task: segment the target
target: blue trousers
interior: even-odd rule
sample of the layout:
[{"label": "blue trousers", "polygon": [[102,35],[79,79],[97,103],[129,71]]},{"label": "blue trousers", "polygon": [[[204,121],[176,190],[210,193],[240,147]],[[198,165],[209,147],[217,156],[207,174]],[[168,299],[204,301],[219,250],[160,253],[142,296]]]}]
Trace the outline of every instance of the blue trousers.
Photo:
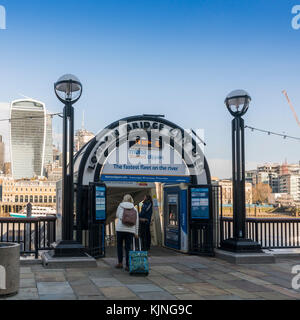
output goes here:
[{"label": "blue trousers", "polygon": [[125,232],[117,232],[117,244],[118,258],[118,262],[121,264],[123,264],[123,245],[125,241],[126,262],[126,266],[129,267],[129,251],[131,250],[133,241],[133,236],[135,236],[131,233]]}]

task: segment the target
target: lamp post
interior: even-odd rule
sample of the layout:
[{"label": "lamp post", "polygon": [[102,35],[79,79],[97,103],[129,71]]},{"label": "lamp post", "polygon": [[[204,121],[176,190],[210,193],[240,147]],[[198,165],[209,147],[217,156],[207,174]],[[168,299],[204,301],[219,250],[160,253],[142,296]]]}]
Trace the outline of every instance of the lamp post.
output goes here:
[{"label": "lamp post", "polygon": [[74,176],[73,178],[74,165],[74,110],[73,106],[80,98],[82,94],[82,85],[77,77],[70,74],[66,74],[60,78],[54,85],[55,92],[58,99],[65,105],[63,115],[63,168],[62,191],[62,240],[55,248],[55,257],[76,256],[84,255],[84,249],[82,245],[74,241],[73,237],[74,219]]},{"label": "lamp post", "polygon": [[221,245],[222,249],[237,252],[261,252],[261,245],[251,240],[246,238],[246,215],[245,174],[245,162],[244,121],[242,117],[248,110],[251,100],[250,94],[243,90],[237,90],[230,93],[226,98],[225,103],[228,110],[234,118],[232,122],[232,166],[233,170],[232,174],[233,192],[233,238],[223,241]]}]

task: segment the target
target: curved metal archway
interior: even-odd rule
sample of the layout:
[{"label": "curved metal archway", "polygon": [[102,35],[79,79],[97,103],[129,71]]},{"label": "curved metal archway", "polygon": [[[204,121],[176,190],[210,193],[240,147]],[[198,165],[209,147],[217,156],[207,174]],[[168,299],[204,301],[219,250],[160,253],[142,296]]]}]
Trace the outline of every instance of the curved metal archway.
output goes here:
[{"label": "curved metal archway", "polygon": [[[206,159],[201,148],[193,136],[187,135],[185,131],[177,125],[161,117],[149,116],[133,116],[114,122],[101,132],[78,152],[75,158],[74,170],[75,172],[75,181],[78,186],[87,186],[91,182],[99,182],[102,168],[105,161],[114,150],[114,146],[118,146],[128,140],[128,126],[132,129],[130,133],[141,130],[146,130],[152,128],[156,132],[157,136],[161,136],[169,139],[171,147],[182,152],[182,157],[190,172],[191,180],[191,184],[211,184],[211,177],[209,167]],[[179,140],[175,137],[185,135],[183,140]],[[119,132],[126,128],[125,133]]]}]

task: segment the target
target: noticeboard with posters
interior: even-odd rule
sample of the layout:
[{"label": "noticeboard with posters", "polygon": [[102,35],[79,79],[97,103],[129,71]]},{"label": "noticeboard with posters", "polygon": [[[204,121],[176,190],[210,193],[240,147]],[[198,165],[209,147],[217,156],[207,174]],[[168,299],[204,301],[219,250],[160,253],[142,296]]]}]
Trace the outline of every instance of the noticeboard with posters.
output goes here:
[{"label": "noticeboard with posters", "polygon": [[192,220],[211,220],[212,216],[211,212],[212,208],[212,191],[211,186],[207,185],[205,186],[194,186],[190,187],[190,215]]},{"label": "noticeboard with posters", "polygon": [[95,183],[97,184],[92,184],[90,185],[92,193],[92,207],[91,205],[93,216],[93,220],[96,222],[105,222],[107,217],[107,189],[105,185],[103,184],[99,184]]}]

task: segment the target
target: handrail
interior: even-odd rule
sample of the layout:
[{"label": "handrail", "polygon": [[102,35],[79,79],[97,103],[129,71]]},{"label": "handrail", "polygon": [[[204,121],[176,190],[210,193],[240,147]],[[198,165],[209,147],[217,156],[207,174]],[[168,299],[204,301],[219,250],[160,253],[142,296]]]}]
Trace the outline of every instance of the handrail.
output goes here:
[{"label": "handrail", "polygon": [[[246,221],[253,222],[288,222],[300,222],[300,218],[283,218],[280,217],[276,218],[246,218]],[[233,218],[231,217],[222,217],[221,220],[226,221],[233,221]]]},{"label": "handrail", "polygon": [[48,216],[50,217],[46,217],[30,218],[16,218],[12,217],[8,218],[1,218],[0,216],[0,223],[32,223],[42,221],[56,221],[57,219],[57,217],[53,216]]}]

